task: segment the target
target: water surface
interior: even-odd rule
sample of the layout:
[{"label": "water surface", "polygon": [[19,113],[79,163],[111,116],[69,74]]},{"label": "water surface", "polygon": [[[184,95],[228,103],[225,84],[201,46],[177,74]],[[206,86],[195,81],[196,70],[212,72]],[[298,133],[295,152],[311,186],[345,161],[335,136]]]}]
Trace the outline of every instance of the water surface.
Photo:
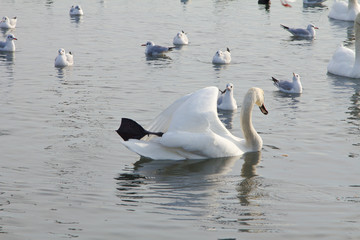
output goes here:
[{"label": "water surface", "polygon": [[[70,18],[68,12],[74,1],[18,1],[2,0],[0,14],[19,17],[16,30],[0,31],[2,39],[10,32],[18,38],[16,52],[12,54],[0,53],[0,239],[7,239],[246,239],[358,239],[360,235],[360,155],[360,81],[327,74],[326,65],[340,43],[354,49],[353,23],[329,20],[327,14],[333,2],[327,1],[323,6],[313,7],[302,6],[302,1],[294,2],[292,8],[285,8],[275,1],[268,10],[251,0],[233,1],[140,1],[79,1],[86,14],[79,18]],[[132,118],[145,125],[177,98],[203,87],[212,85],[223,89],[228,82],[232,82],[239,107],[247,90],[255,85],[265,90],[265,104],[270,113],[266,117],[254,108],[253,121],[264,142],[263,151],[233,158],[177,161],[154,161],[142,159],[122,146],[116,132],[122,116]],[[142,44],[149,40],[161,45],[171,45],[173,37],[181,29],[188,33],[190,44],[168,54],[168,58],[150,59],[145,57]],[[271,84],[271,76],[281,79],[290,79],[293,72],[301,74],[304,90],[301,95],[282,94]],[[293,39],[279,24],[305,28],[310,21],[318,27],[316,40]],[[52,65],[60,47],[73,51],[75,64],[71,68],[57,69]],[[210,62],[216,50],[231,48],[232,64],[215,68]],[[220,112],[220,117],[233,134],[240,136],[239,110],[232,114]]]}]

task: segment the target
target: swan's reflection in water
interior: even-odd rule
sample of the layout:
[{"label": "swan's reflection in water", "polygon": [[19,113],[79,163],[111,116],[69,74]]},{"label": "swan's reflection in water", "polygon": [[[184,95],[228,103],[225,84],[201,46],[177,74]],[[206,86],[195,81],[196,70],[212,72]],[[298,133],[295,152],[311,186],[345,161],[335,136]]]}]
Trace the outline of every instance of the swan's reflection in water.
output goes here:
[{"label": "swan's reflection in water", "polygon": [[[116,178],[117,182],[118,197],[122,200],[120,205],[131,211],[139,211],[146,212],[151,207],[151,214],[156,213],[169,215],[171,219],[194,220],[203,222],[204,227],[216,228],[220,225],[229,224],[227,221],[230,219],[231,223],[236,230],[244,231],[244,220],[249,226],[260,218],[262,222],[264,213],[259,212],[258,205],[256,211],[248,207],[252,199],[261,197],[256,188],[259,186],[261,180],[256,173],[256,167],[261,158],[261,152],[248,153],[240,157],[236,157],[200,160],[168,161],[157,161],[146,159],[141,159],[135,163],[133,168],[121,174]],[[240,158],[244,160],[240,173],[234,173],[233,168]],[[252,219],[248,224],[246,219]]]}]

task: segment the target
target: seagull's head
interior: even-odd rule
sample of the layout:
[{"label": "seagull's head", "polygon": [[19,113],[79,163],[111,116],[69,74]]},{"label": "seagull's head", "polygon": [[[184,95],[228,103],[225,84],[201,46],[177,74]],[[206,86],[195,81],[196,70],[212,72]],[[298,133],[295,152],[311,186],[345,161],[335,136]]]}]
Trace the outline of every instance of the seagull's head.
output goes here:
[{"label": "seagull's head", "polygon": [[17,39],[13,34],[9,34],[7,37],[7,41],[17,40]]},{"label": "seagull's head", "polygon": [[9,22],[9,18],[5,16],[5,17],[2,18],[1,22]]},{"label": "seagull's head", "polygon": [[308,27],[309,28],[319,29],[319,28],[312,24],[309,24]]},{"label": "seagull's head", "polygon": [[227,91],[231,92],[233,89],[233,84],[232,83],[228,83],[226,86],[226,91]]},{"label": "seagull's head", "polygon": [[65,50],[62,48],[61,47],[58,51],[58,54],[61,55],[65,55]]},{"label": "seagull's head", "polygon": [[155,43],[151,41],[149,41],[145,44],[140,45],[142,46],[146,46],[147,47],[151,46],[155,46]]},{"label": "seagull's head", "polygon": [[216,53],[217,56],[219,57],[223,56],[223,52],[220,50],[219,49]]},{"label": "seagull's head", "polygon": [[300,75],[295,73],[293,73],[293,81],[299,81],[300,79]]}]

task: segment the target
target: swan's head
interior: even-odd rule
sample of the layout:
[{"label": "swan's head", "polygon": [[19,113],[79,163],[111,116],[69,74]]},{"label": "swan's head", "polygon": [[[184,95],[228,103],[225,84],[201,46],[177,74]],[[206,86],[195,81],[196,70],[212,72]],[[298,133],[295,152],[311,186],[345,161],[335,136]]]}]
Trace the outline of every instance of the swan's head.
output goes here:
[{"label": "swan's head", "polygon": [[65,55],[65,50],[62,48],[61,47],[58,51],[58,54],[61,55]]},{"label": "swan's head", "polygon": [[295,73],[293,73],[293,81],[300,81],[300,75]]},{"label": "swan's head", "polygon": [[263,90],[259,88],[254,87],[249,89],[247,94],[248,94],[252,95],[252,99],[254,103],[258,106],[259,106],[260,110],[263,114],[267,115],[268,113],[267,109],[265,108],[264,101],[264,92]]},{"label": "swan's head", "polygon": [[7,35],[6,41],[10,41],[17,40],[17,38],[12,34],[8,34],[10,35]]},{"label": "swan's head", "polygon": [[142,46],[146,46],[147,47],[151,46],[155,46],[155,43],[151,41],[149,41],[145,44],[140,45]]}]

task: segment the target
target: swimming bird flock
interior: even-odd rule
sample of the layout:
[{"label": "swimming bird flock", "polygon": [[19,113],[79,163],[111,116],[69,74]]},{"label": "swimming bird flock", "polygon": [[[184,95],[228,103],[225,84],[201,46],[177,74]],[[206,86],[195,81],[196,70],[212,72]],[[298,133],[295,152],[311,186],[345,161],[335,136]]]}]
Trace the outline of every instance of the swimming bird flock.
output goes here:
[{"label": "swimming bird flock", "polygon": [[[265,95],[263,89],[256,87],[251,87],[243,97],[240,115],[240,122],[243,138],[236,137],[225,127],[218,117],[218,110],[235,111],[238,107],[234,95],[234,83],[228,83],[223,91],[214,86],[207,87],[200,89],[181,97],[171,104],[163,111],[145,128],[135,121],[128,118],[122,118],[120,126],[116,131],[122,139],[121,143],[130,150],[141,156],[153,159],[179,160],[184,159],[200,159],[239,156],[247,152],[254,152],[261,151],[264,141],[254,128],[252,121],[252,114],[254,106],[258,106],[262,114],[267,115],[268,111],[265,107]],[[328,16],[329,18],[347,21],[354,21],[355,37],[355,51],[345,47],[341,46],[336,50],[327,67],[329,73],[352,78],[360,78],[360,6],[356,0],[348,0],[348,3],[335,1]],[[152,41],[148,41],[140,46],[145,46],[145,55],[152,57],[162,57],[174,50],[182,50],[174,46],[189,45],[189,40],[186,33],[182,30],[177,32],[172,42],[173,46],[165,46],[157,45]],[[293,73],[292,80],[279,80],[272,76],[273,84],[282,92],[290,94],[301,94],[303,90],[299,74]],[[281,24],[280,26],[297,38],[315,39],[317,26],[308,23],[307,28],[294,28]],[[73,55],[69,50],[67,54],[64,48],[60,48],[54,64],[57,69],[74,65]],[[211,61],[212,64],[231,64],[231,57],[230,48],[224,50],[217,50]],[[12,52],[16,50],[14,41],[18,39],[12,34],[7,34],[5,41],[0,41],[0,51]],[[5,16],[0,22],[0,28],[7,29],[16,29],[17,17],[11,19]],[[69,12],[70,16],[82,16],[84,12],[80,5],[73,5]]]}]

